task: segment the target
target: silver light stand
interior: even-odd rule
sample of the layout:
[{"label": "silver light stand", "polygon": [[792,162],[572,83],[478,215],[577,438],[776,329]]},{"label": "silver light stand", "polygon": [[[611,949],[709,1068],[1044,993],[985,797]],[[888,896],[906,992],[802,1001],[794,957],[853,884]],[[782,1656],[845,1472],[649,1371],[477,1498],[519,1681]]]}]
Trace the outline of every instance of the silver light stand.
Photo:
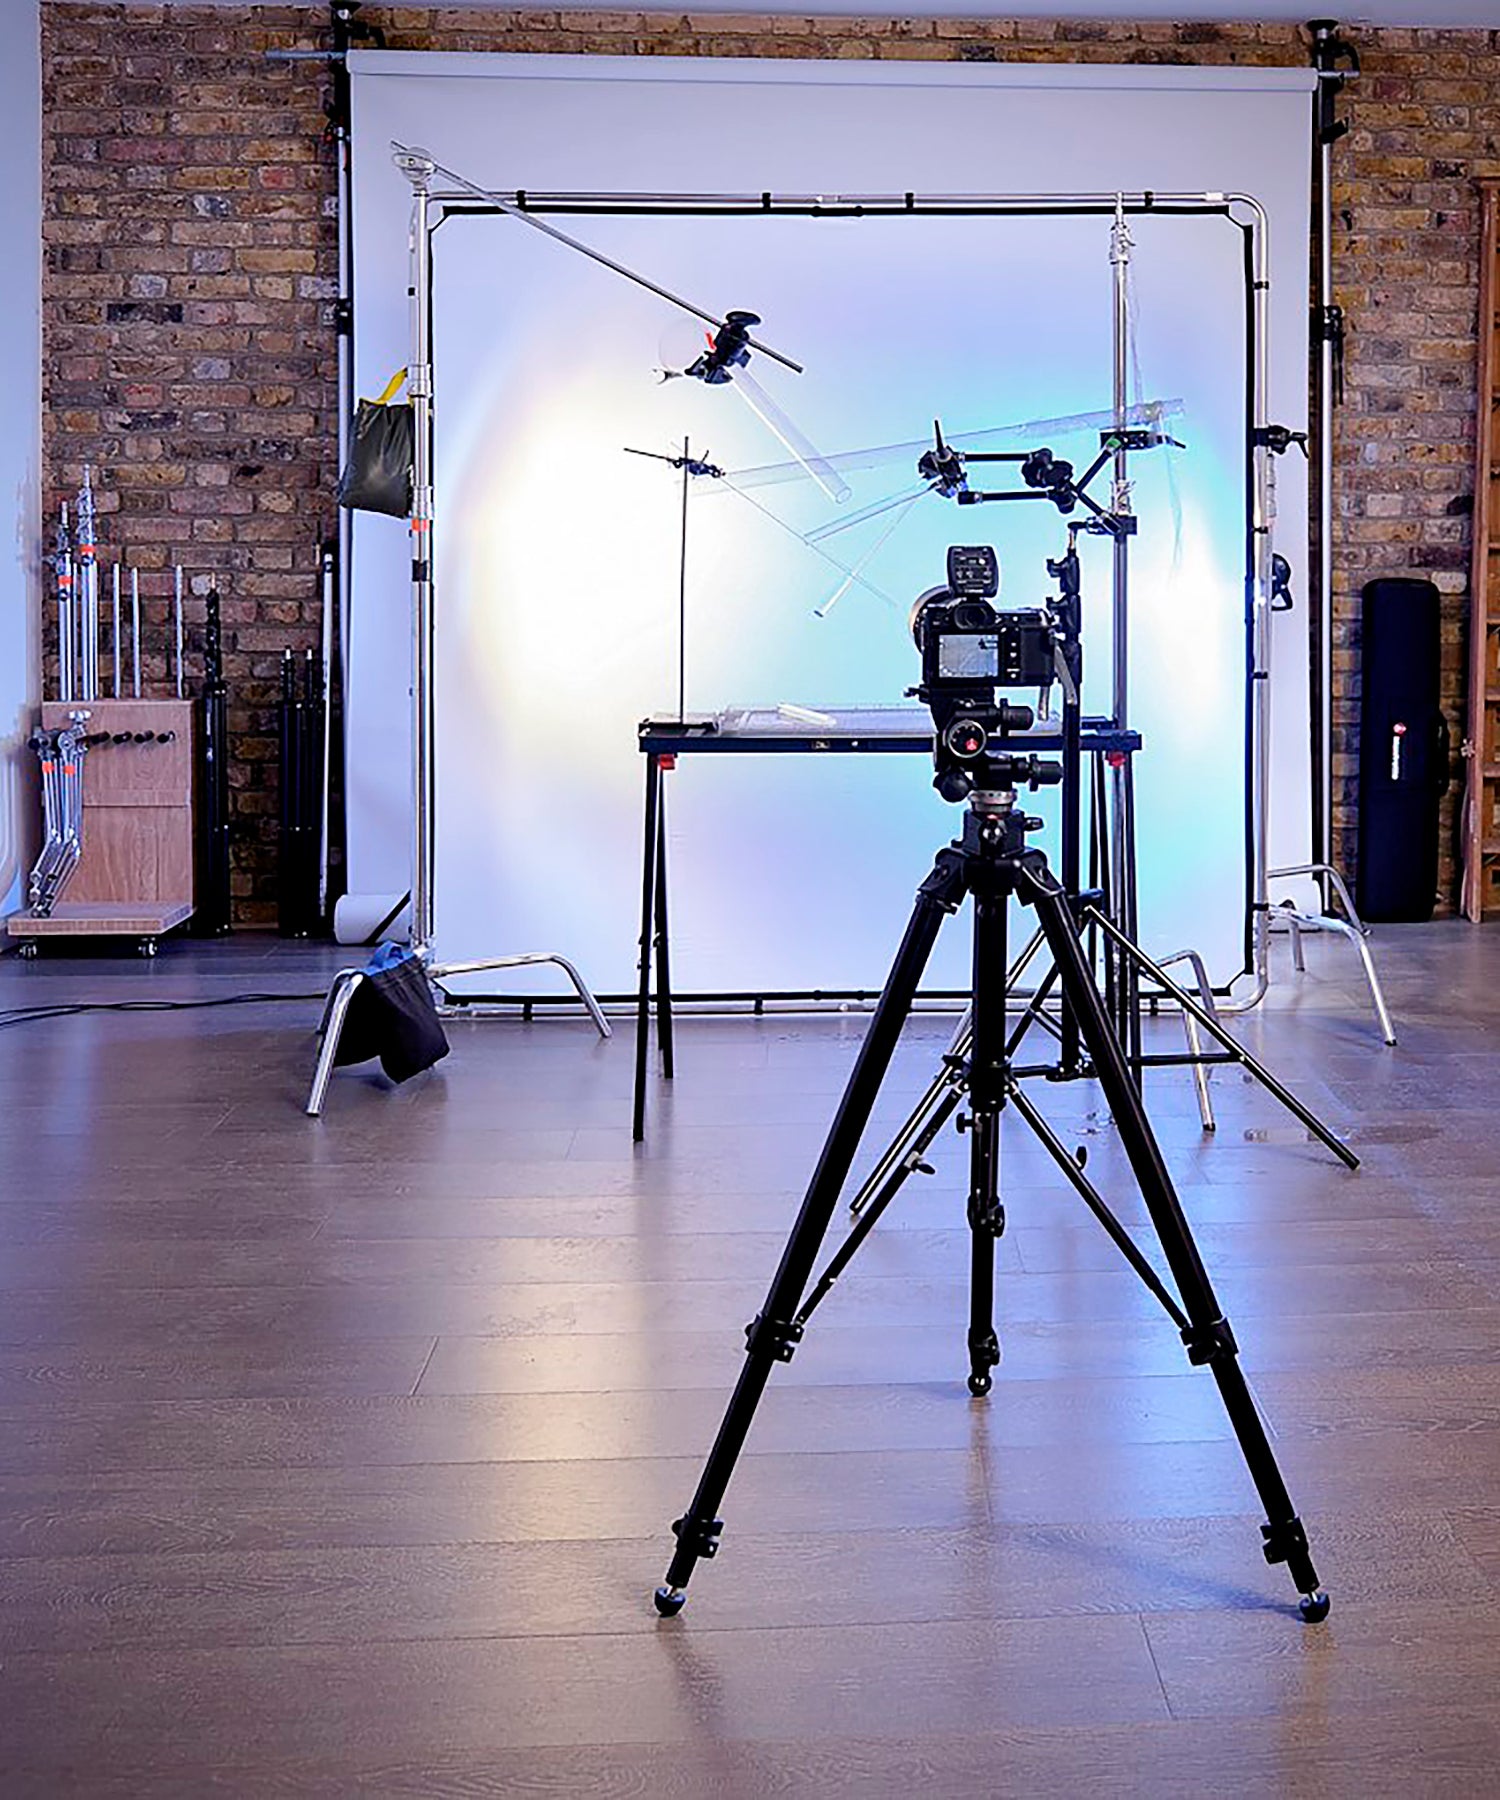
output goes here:
[{"label": "silver light stand", "polygon": [[1388,1046],[1397,1039],[1368,942],[1368,932],[1333,861],[1333,533],[1334,415],[1340,401],[1344,326],[1342,311],[1333,298],[1332,146],[1349,128],[1335,116],[1335,104],[1347,81],[1359,73],[1359,58],[1353,47],[1339,38],[1335,20],[1311,20],[1313,63],[1319,78],[1314,100],[1313,130],[1318,159],[1317,274],[1318,297],[1314,328],[1317,347],[1315,435],[1317,451],[1318,651],[1315,727],[1318,752],[1313,862],[1267,872],[1272,879],[1311,877],[1319,884],[1323,911],[1311,914],[1288,899],[1266,915],[1268,924],[1285,922],[1290,932],[1294,968],[1304,971],[1303,935],[1329,930],[1352,942],[1358,954],[1381,1035]]},{"label": "silver light stand", "polygon": [[[413,410],[412,540],[412,863],[410,945],[423,964],[441,1006],[445,978],[550,962],[564,971],[602,1038],[612,1036],[608,1021],[575,966],[559,953],[538,952],[446,965],[432,964],[435,810],[434,597],[432,551],[433,496],[432,479],[431,252],[430,187],[436,164],[423,150],[398,150],[394,160],[414,190],[410,241],[412,350],[406,383]],[[345,969],[336,976],[325,1005],[318,1056],[306,1110],[308,1116],[320,1116],[349,1005],[365,976],[362,970]]]},{"label": "silver light stand", "polygon": [[[1138,940],[1135,865],[1133,775],[1128,758],[1112,773],[1113,849],[1110,864],[1115,890],[1108,895],[1111,913],[1128,939]],[[1113,327],[1112,338],[1112,397],[1117,429],[1127,421],[1129,346],[1129,268],[1133,244],[1121,194],[1117,199],[1110,240]],[[1112,539],[1113,613],[1112,654],[1112,721],[1118,730],[1128,728],[1129,662],[1129,538],[1121,533]],[[1102,953],[1114,963],[1115,980],[1121,992],[1121,1021],[1127,1056],[1138,1059],[1141,1054],[1139,971],[1106,940]],[[1111,510],[1121,518],[1132,512],[1127,454],[1122,450],[1115,455],[1111,473]],[[1200,1107],[1206,1128],[1212,1128],[1212,1116],[1205,1083],[1200,1083]]]}]

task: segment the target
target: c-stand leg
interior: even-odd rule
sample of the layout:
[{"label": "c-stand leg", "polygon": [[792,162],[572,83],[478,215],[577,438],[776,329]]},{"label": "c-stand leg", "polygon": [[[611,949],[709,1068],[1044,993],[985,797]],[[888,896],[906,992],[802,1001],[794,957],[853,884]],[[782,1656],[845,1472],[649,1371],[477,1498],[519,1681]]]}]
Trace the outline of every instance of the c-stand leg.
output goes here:
[{"label": "c-stand leg", "polygon": [[1120,951],[1122,960],[1138,974],[1143,972],[1159,983],[1189,1018],[1199,1024],[1224,1048],[1228,1060],[1239,1064],[1350,1169],[1358,1168],[1360,1159],[1224,1028],[1216,1015],[1197,1003],[1104,914],[1092,908],[1085,915]]},{"label": "c-stand leg", "polygon": [[1285,1562],[1299,1591],[1302,1617],[1312,1622],[1326,1616],[1329,1602],[1320,1589],[1303,1526],[1292,1504],[1238,1360],[1235,1338],[1220,1308],[1144,1110],[1124,1049],[1111,1028],[1089,970],[1063,888],[1055,882],[1038,852],[1025,851],[1016,856],[1019,898],[1034,905],[1066,994],[1072,1002],[1101,1087],[1182,1300],[1189,1324],[1182,1333],[1191,1363],[1210,1367],[1268,1519],[1262,1530],[1266,1561]]},{"label": "c-stand leg", "polygon": [[797,1311],[944,917],[956,910],[965,892],[965,853],[951,847],[942,850],[918,892],[916,903],[761,1312],[746,1329],[746,1359],[688,1511],[672,1525],[678,1545],[654,1602],[659,1613],[672,1617],[686,1601],[685,1588],[698,1559],[715,1556],[723,1521],[716,1516],[774,1363],[789,1361],[803,1331]]}]

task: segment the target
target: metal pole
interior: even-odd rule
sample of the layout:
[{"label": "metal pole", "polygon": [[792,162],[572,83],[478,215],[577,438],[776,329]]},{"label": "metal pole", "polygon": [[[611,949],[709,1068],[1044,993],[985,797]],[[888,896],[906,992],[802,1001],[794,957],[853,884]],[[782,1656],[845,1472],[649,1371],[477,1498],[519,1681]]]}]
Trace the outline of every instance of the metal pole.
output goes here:
[{"label": "metal pole", "polygon": [[[720,330],[726,320],[698,306],[537,217],[520,203],[473,182],[450,168],[437,164],[424,148],[390,141],[398,166],[408,169],[416,163],[426,167],[428,174],[439,173],[472,196],[587,257],[606,268]],[[744,343],[796,373],[804,373],[804,366],[747,334]]]},{"label": "metal pole", "polygon": [[[1342,399],[1340,377],[1343,342],[1343,316],[1333,297],[1332,145],[1349,129],[1336,115],[1336,103],[1347,81],[1359,75],[1359,56],[1353,46],[1339,37],[1335,19],[1314,19],[1307,26],[1312,38],[1311,60],[1318,79],[1313,112],[1314,139],[1317,149],[1317,306],[1312,327],[1318,346],[1315,391],[1315,420],[1319,490],[1317,507],[1318,625],[1315,713],[1314,860],[1328,868],[1333,866],[1333,540],[1334,414]],[[1333,916],[1333,901],[1327,876],[1318,874],[1324,912]]]},{"label": "metal pole", "polygon": [[58,665],[59,699],[66,701],[74,700],[74,578],[67,502],[63,501],[61,511],[54,560],[58,615]]},{"label": "metal pole", "polygon": [[77,684],[80,698],[89,702],[97,698],[97,572],[95,539],[96,525],[90,466],[84,465],[82,486],[77,497],[78,564],[77,596],[80,634],[80,652]]},{"label": "metal pole", "polygon": [[1269,322],[1269,223],[1263,206],[1249,196],[1232,196],[1253,214],[1249,240],[1253,301],[1251,316],[1251,455],[1253,463],[1251,535],[1252,546],[1252,692],[1250,701],[1252,725],[1252,790],[1250,798],[1252,953],[1253,993],[1225,1009],[1233,1011],[1251,1007],[1262,998],[1268,985],[1267,850],[1270,777],[1271,567],[1275,513],[1272,456],[1264,435],[1269,422],[1269,372],[1267,351]]},{"label": "metal pole", "polygon": [[434,712],[433,696],[434,602],[432,556],[432,382],[430,322],[430,242],[429,185],[436,166],[429,157],[416,151],[398,154],[397,163],[412,185],[414,199],[411,234],[411,319],[412,347],[407,384],[413,411],[413,493],[410,525],[412,564],[412,685],[413,827],[411,947],[419,956],[429,956],[433,932]]},{"label": "metal pole", "polygon": [[332,676],[334,620],[338,602],[339,560],[334,544],[325,543],[321,552],[322,565],[321,675],[322,693],[320,793],[319,804],[320,826],[318,869],[318,908],[320,921],[326,919],[329,901],[331,753],[332,749]]},{"label": "metal pole", "polygon": [[689,467],[690,457],[690,440],[685,436],[683,443],[683,458],[680,531],[679,605],[678,684],[678,719],[685,722],[686,616],[687,601],[686,590],[688,514],[691,472]]},{"label": "metal pole", "polygon": [[183,565],[176,565],[174,573],[175,684],[176,698],[180,700],[184,694],[184,629],[183,606]]},{"label": "metal pole", "polygon": [[[1129,398],[1129,271],[1133,240],[1126,220],[1124,196],[1119,195],[1111,230],[1109,256],[1112,280],[1112,397],[1116,428],[1123,428],[1127,422]],[[1118,886],[1111,898],[1112,914],[1132,941],[1138,936],[1139,924],[1135,914],[1133,870],[1136,851],[1129,785],[1131,760],[1128,755],[1113,767],[1111,786],[1115,840],[1112,864]],[[1129,539],[1121,533],[1112,539],[1113,636],[1112,641],[1112,718],[1116,728],[1126,729],[1129,711]],[[1106,943],[1103,954],[1114,963],[1113,977],[1125,1027],[1124,1038],[1129,1054],[1139,1055],[1140,1005],[1138,972]],[[1114,456],[1111,472],[1111,508],[1118,518],[1130,512],[1131,500],[1128,456],[1122,450]],[[1070,1041],[1076,1046],[1076,1027],[1070,1030]]]},{"label": "metal pole", "polygon": [[1320,196],[1318,238],[1320,348],[1317,396],[1318,425],[1319,679],[1318,715],[1319,783],[1314,860],[1332,866],[1333,534],[1333,447],[1334,343],[1326,324],[1330,317],[1333,297],[1331,259],[1332,227],[1331,142],[1320,133]]},{"label": "metal pole", "polygon": [[[1128,271],[1133,241],[1126,223],[1123,194],[1119,198],[1112,231],[1110,254],[1113,295],[1113,404],[1116,428],[1125,427],[1128,403],[1129,328]],[[1113,616],[1112,721],[1117,729],[1126,729],[1128,709],[1128,540],[1121,534],[1113,539]],[[1111,510],[1118,516],[1130,511],[1128,457],[1122,449],[1113,458]]]},{"label": "metal pole", "polygon": [[140,644],[141,617],[138,569],[132,568],[131,573],[132,655],[132,692],[135,699],[141,699],[141,677]]},{"label": "metal pole", "polygon": [[[337,206],[339,273],[338,328],[338,424],[339,470],[348,466],[356,401],[354,314],[355,273],[354,269],[352,137],[350,127],[350,88],[346,62],[334,64],[335,106],[333,119],[337,170]],[[332,605],[337,621],[338,692],[343,703],[350,692],[349,655],[355,513],[342,505],[337,508],[337,551],[334,562]],[[324,663],[324,705],[325,711],[323,796],[319,880],[321,916],[326,919],[329,905],[330,823],[333,693],[332,665],[335,637],[325,601]],[[347,8],[334,7],[335,39],[341,42],[354,23]],[[347,726],[347,706],[341,710],[341,724]]]},{"label": "metal pole", "polygon": [[118,560],[113,564],[112,579],[112,640],[113,662],[113,696],[117,699],[121,697],[122,687],[121,614],[121,568]]}]

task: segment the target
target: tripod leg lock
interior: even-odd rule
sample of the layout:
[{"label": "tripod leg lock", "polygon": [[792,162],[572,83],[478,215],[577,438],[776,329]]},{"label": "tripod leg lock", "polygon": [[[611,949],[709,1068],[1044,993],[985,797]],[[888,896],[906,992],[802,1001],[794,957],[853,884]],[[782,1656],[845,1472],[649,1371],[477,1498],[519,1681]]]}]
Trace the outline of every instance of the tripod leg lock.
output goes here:
[{"label": "tripod leg lock", "polygon": [[1209,1365],[1220,1357],[1235,1358],[1238,1353],[1238,1346],[1228,1320],[1221,1317],[1208,1323],[1190,1325],[1181,1332],[1182,1339],[1187,1347],[1190,1365],[1197,1366]]},{"label": "tripod leg lock", "polygon": [[685,1516],[674,1521],[671,1528],[679,1544],[679,1556],[684,1552],[696,1559],[711,1559],[717,1554],[724,1521],[717,1519],[698,1519]]},{"label": "tripod leg lock", "polygon": [[1312,1560],[1305,1528],[1296,1515],[1278,1524],[1267,1523],[1261,1527],[1264,1557],[1269,1564],[1285,1563],[1302,1598],[1299,1609],[1308,1622],[1317,1622],[1327,1615],[1329,1604],[1327,1596],[1321,1589]]},{"label": "tripod leg lock", "polygon": [[933,870],[921,884],[918,891],[919,896],[936,902],[948,913],[956,912],[967,891],[967,873],[970,857],[955,845],[939,852]]},{"label": "tripod leg lock", "polygon": [[1004,1235],[1006,1225],[1006,1211],[1003,1203],[997,1198],[991,1198],[979,1193],[971,1193],[967,1205],[967,1221],[972,1232],[984,1234],[996,1239]]},{"label": "tripod leg lock", "polygon": [[801,1323],[783,1321],[760,1314],[745,1329],[747,1354],[768,1353],[773,1360],[787,1363],[791,1361],[796,1347],[804,1335],[804,1329]]}]

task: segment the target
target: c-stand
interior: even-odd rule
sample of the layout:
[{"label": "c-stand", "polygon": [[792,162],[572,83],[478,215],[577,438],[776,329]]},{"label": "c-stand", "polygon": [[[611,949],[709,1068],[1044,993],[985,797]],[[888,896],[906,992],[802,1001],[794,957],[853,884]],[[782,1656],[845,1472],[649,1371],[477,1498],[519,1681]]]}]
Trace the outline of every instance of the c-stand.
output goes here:
[{"label": "c-stand", "polygon": [[[1101,950],[1105,1008],[1121,1041],[1138,1090],[1144,1066],[1187,1063],[1194,1071],[1205,1130],[1214,1124],[1204,1072],[1214,1063],[1238,1064],[1291,1112],[1350,1169],[1359,1159],[1220,1025],[1201,961],[1191,950],[1169,960],[1190,960],[1198,978],[1197,1002],[1135,943],[1133,899],[1111,907],[1104,891],[1083,888],[1081,868],[1082,764],[1080,745],[1083,682],[1080,532],[1108,536],[1117,541],[1135,534],[1137,520],[1127,512],[1103,508],[1086,490],[1110,460],[1127,453],[1176,442],[1159,432],[1123,426],[1100,432],[1100,451],[1081,476],[1045,447],[1023,452],[965,453],[946,443],[936,420],[933,447],[918,458],[918,472],[939,495],[963,504],[1049,500],[1066,516],[1083,506],[1088,517],[1069,522],[1065,554],[1045,564],[1059,591],[1045,603],[1051,653],[1046,686],[1055,678],[1061,690],[1060,876],[1076,923]],[[911,1174],[931,1172],[925,1154],[961,1102],[969,1079],[971,1020],[966,1016],[930,1085],[852,1199],[851,1213],[878,1216]],[[1055,1026],[1045,1009],[1058,979],[1055,967],[1037,986],[1007,1044],[1011,1058],[1034,1024],[1055,1033],[1059,1048],[1056,1062],[1016,1072],[1065,1081],[1093,1076],[1065,987],[1060,996]],[[1186,1054],[1147,1057],[1141,1043],[1141,978],[1145,977],[1181,1008],[1190,1043]],[[971,461],[1019,464],[1025,486],[1016,489],[976,490],[968,485],[967,466]],[[1094,788],[1095,843],[1103,847],[1101,781]],[[1010,975],[1012,989],[1040,945],[1034,937]],[[1134,892],[1130,868],[1117,871],[1126,896]],[[1198,1030],[1205,1030],[1221,1048],[1204,1052]],[[1122,861],[1133,858],[1133,826],[1126,833]]]},{"label": "c-stand", "polygon": [[[1012,1101],[1035,1128],[1121,1251],[1176,1324],[1192,1364],[1209,1366],[1268,1518],[1262,1530],[1265,1559],[1287,1564],[1309,1623],[1325,1617],[1330,1603],[1319,1585],[1307,1542],[1239,1364],[1235,1338],[1219,1306],[1137,1091],[1128,1060],[1101,1001],[1064,889],[1024,835],[1041,823],[1015,810],[1016,786],[1057,783],[1059,765],[1004,751],[968,759],[973,781],[961,838],[940,851],[924,883],[761,1312],[746,1330],[747,1358],[690,1505],[672,1527],[678,1544],[654,1603],[664,1617],[680,1611],[696,1561],[716,1554],[722,1529],[721,1503],[774,1364],[791,1360],[811,1315],[875,1221],[862,1218],[805,1301],[813,1268],[943,920],[972,895],[974,905],[971,1043],[968,1058],[971,1267],[968,1386],[975,1397],[988,1393],[1000,1353],[993,1320],[994,1246],[1005,1225],[999,1165],[1001,1114]],[[1064,996],[1073,1011],[1176,1286],[1175,1298],[1016,1086],[1006,1034],[1007,910],[1011,896],[1034,908]],[[941,770],[945,734],[940,720],[938,759]]]}]

